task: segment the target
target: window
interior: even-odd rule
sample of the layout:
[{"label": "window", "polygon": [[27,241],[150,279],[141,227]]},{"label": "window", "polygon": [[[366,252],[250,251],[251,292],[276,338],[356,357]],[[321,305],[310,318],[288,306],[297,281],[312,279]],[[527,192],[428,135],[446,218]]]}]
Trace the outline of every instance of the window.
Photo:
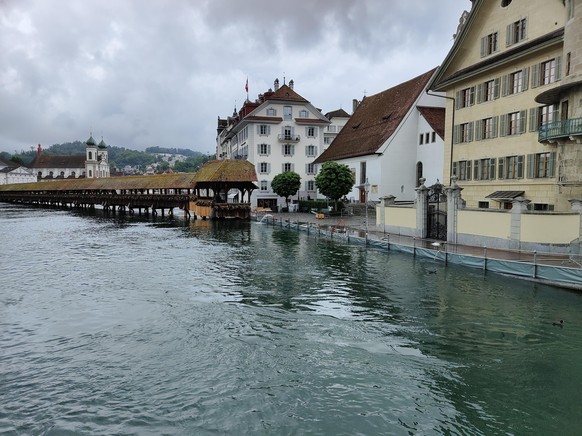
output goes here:
[{"label": "window", "polygon": [[425,143],[427,144],[429,143],[429,139],[430,135],[427,131],[427,133],[425,133]]},{"label": "window", "polygon": [[525,68],[518,71],[509,74],[502,77],[502,95],[505,96],[510,95],[517,94],[528,89],[529,73],[529,68]]},{"label": "window", "polygon": [[294,154],[294,145],[292,144],[284,144],[283,149],[283,155],[286,156],[293,156]]},{"label": "window", "polygon": [[501,5],[502,7],[506,7],[510,5],[512,1],[513,0],[501,0]]},{"label": "window", "polygon": [[553,59],[537,64],[532,67],[532,87],[535,87],[550,84],[557,81],[561,78],[561,58],[560,56]]},{"label": "window", "polygon": [[468,122],[454,126],[453,133],[453,143],[462,143],[471,142],[473,139],[473,122]]},{"label": "window", "polygon": [[258,128],[258,134],[262,136],[265,136],[270,134],[270,126],[266,125],[259,125]]},{"label": "window", "polygon": [[424,134],[421,133],[419,136],[419,145],[422,145],[424,142]]},{"label": "window", "polygon": [[546,126],[558,120],[558,105],[548,105],[530,109],[530,131],[536,131],[543,126]]},{"label": "window", "polygon": [[528,178],[550,178],[555,176],[555,170],[556,152],[543,152],[545,153],[529,154],[527,157],[527,174]]},{"label": "window", "polygon": [[292,107],[290,106],[284,106],[283,109],[283,119],[286,120],[291,120],[292,118]]},{"label": "window", "polygon": [[475,87],[469,87],[457,92],[456,97],[456,109],[459,109],[471,106],[474,104],[474,95]]},{"label": "window", "polygon": [[328,126],[327,127],[327,131],[331,133],[335,133],[336,131],[336,127],[338,127],[334,125],[330,125]]},{"label": "window", "polygon": [[92,153],[90,150],[88,153],[88,160],[92,160],[93,159],[92,154]]},{"label": "window", "polygon": [[490,180],[495,179],[496,158],[484,158],[484,159],[476,160],[474,162],[474,180]]},{"label": "window", "polygon": [[258,144],[258,154],[264,156],[270,155],[270,148],[271,148],[270,144],[261,143],[263,144]]},{"label": "window", "polygon": [[508,114],[504,114],[500,116],[500,136],[506,136],[517,135],[525,133],[526,127],[526,110],[522,111],[514,112]]},{"label": "window", "polygon": [[268,191],[268,181],[266,180],[261,180],[260,183],[260,190],[263,191]]},{"label": "window", "polygon": [[306,110],[300,110],[299,113],[299,117],[302,118],[308,118],[309,116],[309,112]]},{"label": "window", "polygon": [[284,163],[282,166],[282,171],[285,172],[293,171],[293,164],[291,163]]},{"label": "window", "polygon": [[566,69],[565,74],[567,77],[570,73],[571,65],[571,52],[568,52],[566,56]]},{"label": "window", "polygon": [[475,138],[476,140],[480,140],[491,139],[497,137],[498,117],[490,117],[476,121]]},{"label": "window", "polygon": [[[360,161],[360,184],[363,185],[366,183],[367,174],[366,161],[362,161],[361,163]],[[356,180],[355,177],[354,180]]]},{"label": "window", "polygon": [[509,94],[516,94],[522,91],[522,71],[517,71],[519,72],[511,73],[509,76]]},{"label": "window", "polygon": [[277,115],[277,111],[273,108],[268,108],[266,112],[267,114],[267,116],[275,116]]},{"label": "window", "polygon": [[502,157],[498,159],[498,178],[503,179],[512,179],[523,178],[523,168],[524,158],[523,154],[518,156],[512,156]]},{"label": "window", "polygon": [[306,146],[306,156],[311,157],[315,157],[317,154],[317,147],[313,145],[310,145]]},{"label": "window", "polygon": [[507,25],[507,46],[523,41],[527,36],[527,20],[528,19],[524,18]]},{"label": "window", "polygon": [[530,208],[533,209],[535,211],[553,211],[554,209],[554,205],[543,203],[533,203],[533,206]]},{"label": "window", "polygon": [[477,103],[481,103],[494,100],[499,98],[499,91],[500,79],[496,78],[482,83],[477,86]]},{"label": "window", "polygon": [[487,201],[479,201],[478,204],[478,208],[488,209],[489,207],[489,202]]},{"label": "window", "polygon": [[455,176],[460,180],[471,180],[471,160],[461,161],[453,162],[453,166],[452,171]]},{"label": "window", "polygon": [[310,180],[306,182],[306,191],[315,191],[315,182],[312,180]]},{"label": "window", "polygon": [[431,141],[432,143],[436,142],[436,132],[433,131],[431,134]]},{"label": "window", "polygon": [[498,33],[494,32],[486,36],[481,39],[481,57],[484,57],[490,55],[498,50]]},{"label": "window", "polygon": [[270,164],[267,162],[261,162],[259,165],[259,173],[262,174],[266,174],[270,173]]},{"label": "window", "polygon": [[306,164],[306,174],[310,174],[311,175],[316,173],[316,169],[315,164],[309,163],[311,164]]},{"label": "window", "polygon": [[334,138],[332,137],[325,137],[324,140],[324,144],[327,145],[331,144],[331,143]]},{"label": "window", "polygon": [[307,127],[306,130],[306,136],[309,137],[314,138],[316,135],[316,131],[315,127]]}]

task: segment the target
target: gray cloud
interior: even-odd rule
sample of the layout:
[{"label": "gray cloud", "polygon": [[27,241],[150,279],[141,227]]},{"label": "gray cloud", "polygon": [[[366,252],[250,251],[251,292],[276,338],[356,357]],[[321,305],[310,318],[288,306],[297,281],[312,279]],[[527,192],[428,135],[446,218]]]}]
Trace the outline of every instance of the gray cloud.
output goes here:
[{"label": "gray cloud", "polygon": [[469,0],[329,0],[284,2],[261,0],[175,0],[169,1],[147,0],[104,1],[92,0],[0,0],[0,151],[25,150],[38,142],[44,145],[86,139],[90,130],[110,144],[140,149],[154,145],[184,147],[210,153],[214,152],[217,116],[227,116],[245,100],[244,83],[248,76],[250,99],[270,88],[275,77],[295,80],[295,90],[325,112],[342,107],[350,112],[352,99],[379,92],[437,66],[448,52],[462,10],[471,8]]}]

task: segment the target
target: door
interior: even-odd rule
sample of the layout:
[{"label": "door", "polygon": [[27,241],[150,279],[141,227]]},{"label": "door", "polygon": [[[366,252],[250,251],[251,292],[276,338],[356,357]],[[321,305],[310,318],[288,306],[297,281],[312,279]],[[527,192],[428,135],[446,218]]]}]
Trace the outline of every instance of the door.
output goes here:
[{"label": "door", "polygon": [[428,188],[427,205],[426,209],[427,213],[427,238],[432,239],[446,241],[447,237],[447,207],[446,196],[443,190],[443,184],[438,183]]}]

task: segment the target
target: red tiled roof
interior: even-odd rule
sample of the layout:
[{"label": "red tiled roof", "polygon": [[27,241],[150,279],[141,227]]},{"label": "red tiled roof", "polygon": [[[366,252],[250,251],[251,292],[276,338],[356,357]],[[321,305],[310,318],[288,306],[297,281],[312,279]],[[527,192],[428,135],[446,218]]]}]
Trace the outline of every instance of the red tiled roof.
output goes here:
[{"label": "red tiled roof", "polygon": [[435,72],[436,68],[417,77],[380,93],[364,98],[351,117],[328,148],[313,162],[320,163],[354,157],[374,154],[396,130]]},{"label": "red tiled roof", "polygon": [[279,123],[283,121],[282,117],[278,117],[260,116],[248,116],[244,117],[245,121],[259,121],[272,122]]},{"label": "red tiled roof", "polygon": [[309,101],[304,98],[297,93],[287,85],[284,84],[276,91],[271,95],[265,97],[265,100],[279,100],[300,102],[309,103]]},{"label": "red tiled roof", "polygon": [[329,120],[325,119],[313,118],[295,118],[295,122],[299,124],[318,124],[316,123],[323,124],[330,124]]},{"label": "red tiled roof", "polygon": [[422,115],[426,120],[433,130],[438,134],[441,139],[444,139],[445,117],[445,108],[435,107],[417,106],[417,108]]},{"label": "red tiled roof", "polygon": [[41,154],[41,157],[38,156],[30,163],[29,168],[39,169],[37,168],[85,168],[85,155],[64,156],[50,155]]},{"label": "red tiled roof", "polygon": [[346,111],[342,109],[337,109],[339,110],[332,111],[325,114],[326,118],[331,119],[335,117],[347,118],[351,117],[350,116]]}]

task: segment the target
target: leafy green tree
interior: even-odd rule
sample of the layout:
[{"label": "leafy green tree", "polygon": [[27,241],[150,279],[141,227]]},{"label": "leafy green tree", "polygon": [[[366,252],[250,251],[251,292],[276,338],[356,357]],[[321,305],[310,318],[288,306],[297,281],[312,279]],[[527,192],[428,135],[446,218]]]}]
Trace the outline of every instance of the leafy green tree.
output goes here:
[{"label": "leafy green tree", "polygon": [[301,185],[301,179],[300,175],[294,172],[290,171],[286,171],[275,176],[271,183],[271,187],[274,192],[278,195],[285,198],[286,204],[287,210],[289,206],[289,197],[297,193]]},{"label": "leafy green tree", "polygon": [[346,165],[335,162],[327,162],[323,164],[321,169],[315,178],[315,184],[321,194],[335,201],[335,210],[338,210],[338,200],[349,193],[352,189],[355,182],[353,174],[348,166]]}]

